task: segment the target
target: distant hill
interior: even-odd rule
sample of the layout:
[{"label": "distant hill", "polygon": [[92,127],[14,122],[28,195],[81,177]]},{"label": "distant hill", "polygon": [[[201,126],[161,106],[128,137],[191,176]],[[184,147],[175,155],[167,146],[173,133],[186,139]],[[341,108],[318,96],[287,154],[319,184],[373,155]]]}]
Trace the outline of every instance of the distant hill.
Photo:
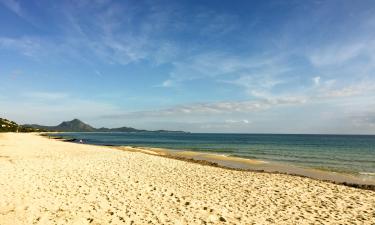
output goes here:
[{"label": "distant hill", "polygon": [[42,129],[50,131],[69,132],[155,132],[159,133],[166,132],[170,132],[185,133],[182,131],[170,131],[164,130],[152,131],[137,129],[129,127],[111,128],[104,128],[106,127],[99,128],[95,128],[83,122],[78,119],[75,119],[71,121],[65,121],[60,124],[56,126],[46,126],[34,124],[27,124],[23,126],[28,127],[30,127],[38,129]]},{"label": "distant hill", "polygon": [[5,132],[14,132],[18,130],[19,129],[19,125],[16,123],[12,121],[6,119],[0,118],[0,131]]},{"label": "distant hill", "polygon": [[85,123],[77,119],[75,119],[71,121],[65,121],[56,126],[46,126],[34,124],[28,124],[24,125],[24,126],[47,130],[51,131],[70,132],[91,132],[96,131],[96,129]]},{"label": "distant hill", "polygon": [[109,128],[103,128],[105,127],[97,129],[97,132],[147,132],[147,130],[142,130],[129,127],[112,128],[111,129]]},{"label": "distant hill", "polygon": [[41,132],[46,130],[24,126],[18,125],[16,122],[12,121],[2,118],[0,118],[0,132]]}]

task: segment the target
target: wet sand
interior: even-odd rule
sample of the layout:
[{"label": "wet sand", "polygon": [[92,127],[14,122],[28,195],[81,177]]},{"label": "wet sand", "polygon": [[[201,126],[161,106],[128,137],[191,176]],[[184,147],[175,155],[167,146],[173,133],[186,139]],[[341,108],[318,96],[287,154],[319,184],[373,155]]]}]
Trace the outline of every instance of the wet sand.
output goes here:
[{"label": "wet sand", "polygon": [[260,160],[233,157],[217,154],[192,151],[171,150],[169,149],[145,147],[138,147],[123,146],[119,147],[113,147],[115,148],[127,151],[132,151],[155,155],[187,161],[229,169],[258,172],[281,173],[297,176],[307,177],[324,181],[361,188],[373,190],[375,191],[375,181],[373,176],[363,176],[361,177],[349,174],[339,173],[308,168],[299,167],[291,165],[277,163]]},{"label": "wet sand", "polygon": [[112,148],[63,142],[46,138],[31,134],[0,134],[0,225],[13,224],[321,224],[375,224],[375,192],[284,174],[260,173],[231,170],[162,157],[151,152],[123,151]]}]

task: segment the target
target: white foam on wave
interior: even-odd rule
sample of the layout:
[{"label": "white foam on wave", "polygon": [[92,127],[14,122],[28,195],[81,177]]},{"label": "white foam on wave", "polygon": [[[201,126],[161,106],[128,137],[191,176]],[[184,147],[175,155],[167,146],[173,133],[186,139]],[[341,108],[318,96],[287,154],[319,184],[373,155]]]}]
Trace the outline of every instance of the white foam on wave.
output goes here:
[{"label": "white foam on wave", "polygon": [[225,157],[230,157],[230,155],[228,154],[216,154],[214,155]]},{"label": "white foam on wave", "polygon": [[375,176],[375,173],[371,172],[359,172],[359,174],[364,175],[371,176]]}]

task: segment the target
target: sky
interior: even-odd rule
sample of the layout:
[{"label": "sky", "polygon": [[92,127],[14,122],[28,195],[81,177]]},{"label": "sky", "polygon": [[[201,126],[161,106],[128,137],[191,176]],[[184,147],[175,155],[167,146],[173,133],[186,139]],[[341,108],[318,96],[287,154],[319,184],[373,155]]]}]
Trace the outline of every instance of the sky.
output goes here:
[{"label": "sky", "polygon": [[221,1],[217,0],[161,1],[157,0],[143,1],[82,0],[62,1],[0,0],[0,116],[13,120],[21,124],[32,123],[47,125],[56,125],[63,121],[78,118],[96,127],[113,127],[128,126],[144,129],[164,129],[200,132],[278,133],[375,134],[375,0],[282,1]]}]

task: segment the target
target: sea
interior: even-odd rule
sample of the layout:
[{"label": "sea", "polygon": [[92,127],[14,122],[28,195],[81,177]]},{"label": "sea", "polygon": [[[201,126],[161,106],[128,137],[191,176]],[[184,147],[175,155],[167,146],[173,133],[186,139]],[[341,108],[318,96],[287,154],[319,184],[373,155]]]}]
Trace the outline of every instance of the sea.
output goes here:
[{"label": "sea", "polygon": [[154,147],[175,150],[185,150],[217,154],[236,157],[252,159],[285,164],[328,171],[358,175],[375,176],[375,135],[316,135],[294,134],[240,134],[206,133],[192,133],[144,132],[128,133],[124,132],[118,133],[91,133],[80,132],[78,133],[57,133],[50,135],[61,137],[65,139],[71,139],[82,140],[84,143],[98,145],[123,146],[146,147]]}]

